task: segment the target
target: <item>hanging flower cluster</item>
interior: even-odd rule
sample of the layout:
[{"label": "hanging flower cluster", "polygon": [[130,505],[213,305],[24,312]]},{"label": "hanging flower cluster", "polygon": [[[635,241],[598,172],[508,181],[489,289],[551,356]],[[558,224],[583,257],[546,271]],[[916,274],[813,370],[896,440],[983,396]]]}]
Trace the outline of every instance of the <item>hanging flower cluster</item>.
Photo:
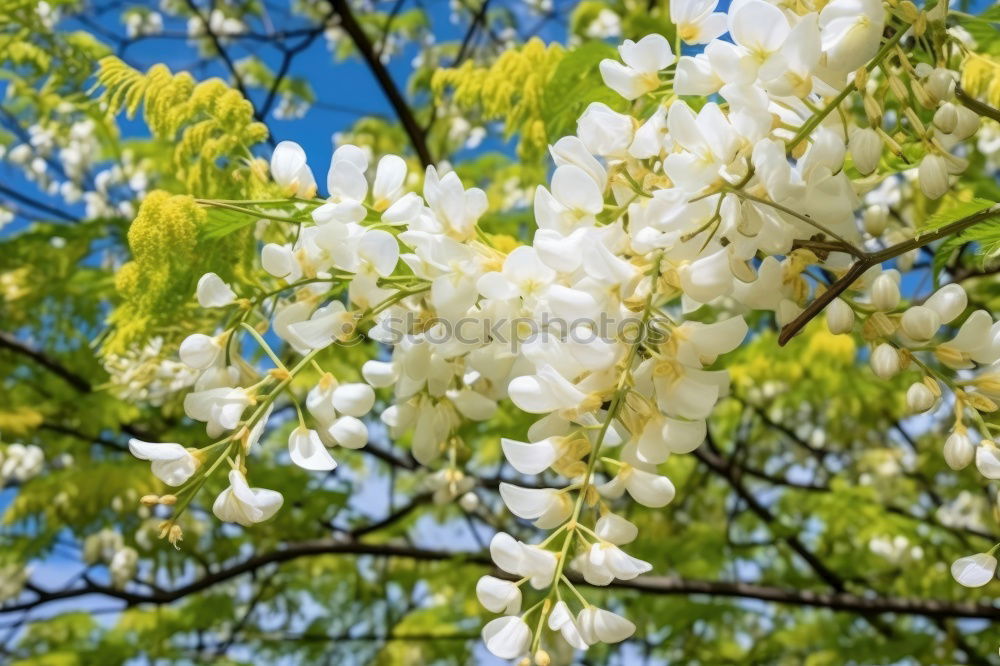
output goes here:
[{"label": "hanging flower cluster", "polygon": [[[622,615],[592,605],[576,586],[634,579],[652,567],[625,552],[639,530],[620,513],[624,497],[651,508],[671,503],[676,488],[658,467],[671,455],[689,454],[704,440],[713,406],[728,394],[729,378],[716,359],[739,346],[748,333],[745,313],[769,311],[789,336],[824,309],[831,332],[860,334],[870,345],[871,368],[883,379],[911,367],[923,374],[906,392],[913,412],[931,410],[949,388],[957,419],[944,456],[954,468],[975,462],[986,478],[1000,478],[1000,455],[980,414],[995,410],[1000,387],[996,373],[965,374],[1000,360],[1000,327],[982,310],[952,328],[968,307],[962,287],[946,285],[922,303],[903,303],[899,272],[882,266],[996,212],[993,208],[922,235],[911,228],[893,240],[881,209],[863,206],[863,198],[885,180],[910,172],[927,198],[941,198],[965,163],[956,153],[979,124],[976,116],[953,101],[956,73],[947,69],[947,44],[918,63],[896,46],[909,26],[918,37],[939,20],[904,1],[887,11],[878,0],[834,0],[811,12],[808,2],[782,8],[761,0],[738,0],[723,14],[711,2],[672,1],[678,43],[656,34],[620,45],[620,59],[600,63],[604,83],[633,104],[625,114],[595,102],[580,116],[576,132],[549,147],[556,169],[534,196],[535,231],[531,243],[511,249],[479,228],[488,203],[482,189],[466,188],[455,173],[428,167],[419,194],[404,159],[389,154],[373,165],[364,149],[345,144],[332,155],[323,200],[303,148],[285,141],[274,150],[269,172],[287,198],[260,202],[204,202],[262,218],[260,264],[271,280],[260,286],[229,284],[210,272],[196,285],[199,304],[228,315],[223,331],[191,334],[180,347],[181,361],[198,374],[183,408],[216,442],[203,448],[131,440],[130,447],[175,494],[145,497],[144,504],[177,505],[161,531],[175,544],[183,535],[176,519],[213,472],[228,473],[229,484],[212,506],[218,519],[247,526],[272,518],[283,505],[279,492],[251,486],[251,453],[265,429],[274,403],[305,367],[321,377],[297,407],[298,423],[287,440],[290,460],[306,470],[332,471],[338,448],[364,448],[378,388],[391,396],[378,415],[393,438],[408,437],[417,462],[438,469],[428,482],[436,501],[475,506],[472,483],[458,467],[462,424],[490,419],[503,399],[537,418],[524,441],[500,439],[510,467],[536,482],[500,483],[499,493],[509,512],[548,533],[539,543],[528,543],[496,533],[489,548],[498,571],[479,580],[477,594],[485,609],[501,615],[482,630],[487,649],[499,657],[549,663],[545,645],[557,635],[574,649],[626,640],[636,627]],[[360,367],[364,382],[344,382],[318,365],[317,353],[332,345],[351,345],[363,337],[383,343],[391,352]],[[992,554],[955,565],[958,582],[978,581]],[[249,337],[274,365],[264,370],[240,358]],[[856,126],[842,108],[860,99],[868,125]],[[698,55],[678,57],[681,43],[706,45]],[[837,277],[836,282],[814,290],[817,274]],[[279,341],[294,353],[283,358],[271,347]],[[983,441],[971,444],[966,417]],[[705,304],[700,321],[686,318]]]}]

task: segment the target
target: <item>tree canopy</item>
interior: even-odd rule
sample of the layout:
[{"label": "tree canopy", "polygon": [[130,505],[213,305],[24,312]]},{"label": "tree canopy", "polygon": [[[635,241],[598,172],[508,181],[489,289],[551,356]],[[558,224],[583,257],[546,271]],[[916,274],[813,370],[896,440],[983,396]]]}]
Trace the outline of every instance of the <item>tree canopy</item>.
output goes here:
[{"label": "tree canopy", "polygon": [[326,0],[322,2],[0,0],[0,649],[3,663],[47,665],[141,663],[467,664],[1000,663],[997,594],[1000,362],[1000,9],[976,3],[913,3],[908,0],[456,2]]}]

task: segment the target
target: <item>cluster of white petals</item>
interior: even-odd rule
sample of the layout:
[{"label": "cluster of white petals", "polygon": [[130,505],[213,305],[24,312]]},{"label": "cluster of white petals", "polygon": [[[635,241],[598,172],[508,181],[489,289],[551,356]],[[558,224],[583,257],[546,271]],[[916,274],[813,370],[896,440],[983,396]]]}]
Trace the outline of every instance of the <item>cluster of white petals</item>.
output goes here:
[{"label": "cluster of white petals", "polygon": [[[864,336],[874,374],[887,379],[913,364],[969,373],[1000,360],[1000,325],[980,310],[953,326],[967,308],[965,291],[946,285],[923,302],[904,303],[899,272],[877,261],[856,270],[889,243],[887,213],[872,199],[881,181],[896,178],[882,163],[899,146],[882,128],[882,108],[871,88],[874,61],[902,36],[877,0],[831,0],[818,11],[760,0],[735,0],[724,14],[709,0],[670,3],[679,43],[705,46],[695,55],[680,55],[661,34],[622,43],[619,59],[602,61],[600,71],[607,86],[631,102],[629,114],[595,102],[580,116],[575,133],[549,147],[555,170],[532,199],[536,228],[529,243],[510,250],[478,225],[488,206],[486,194],[443,167],[412,174],[403,158],[389,154],[374,162],[365,149],[343,144],[333,153],[322,199],[304,149],[289,141],[276,146],[269,172],[297,214],[295,233],[272,233],[273,221],[260,223],[261,266],[272,282],[262,294],[207,273],[196,285],[199,305],[240,313],[224,331],[192,334],[179,347],[182,363],[198,373],[183,408],[217,442],[202,449],[132,440],[129,448],[168,486],[185,485],[227,459],[229,484],[212,507],[218,519],[246,526],[270,519],[283,505],[279,492],[250,486],[251,454],[265,430],[275,399],[304,368],[319,371],[288,440],[289,459],[304,469],[327,473],[337,466],[330,449],[365,447],[374,410],[391,438],[407,440],[416,462],[436,469],[426,483],[436,503],[458,501],[469,512],[479,506],[473,480],[457,468],[464,424],[489,420],[505,399],[535,419],[524,440],[501,437],[501,449],[518,477],[499,484],[500,499],[512,514],[549,534],[537,544],[500,532],[493,537],[489,553],[505,577],[483,576],[476,588],[484,608],[500,615],[482,630],[487,649],[504,660],[539,654],[542,622],[574,649],[626,640],[636,628],[628,619],[588,603],[572,582],[603,586],[648,573],[652,565],[625,552],[640,530],[621,514],[625,498],[654,509],[669,505],[677,490],[660,465],[701,445],[713,407],[729,393],[729,377],[717,360],[743,343],[749,332],[746,315],[764,311],[783,327],[801,317],[814,293],[807,268],[852,279],[825,308],[831,332]],[[906,118],[926,149],[914,176],[927,198],[941,197],[964,165],[955,148],[975,131],[965,111],[953,104],[955,72],[914,67],[908,85],[934,123],[924,124],[911,108]],[[1000,479],[1000,451],[988,438],[974,445],[960,422],[945,448],[947,462],[958,469],[972,461],[987,478]],[[356,370],[362,381],[343,381],[318,366],[317,354],[333,345],[352,345],[365,338],[383,344],[380,353]],[[954,398],[979,410],[1000,393],[996,371],[964,382]],[[942,399],[937,371],[906,391],[912,411],[927,411]],[[964,584],[981,581],[993,557],[979,555],[955,563],[955,577]],[[852,90],[863,98],[869,125],[857,126],[836,108]],[[268,370],[240,358],[248,332],[274,363]],[[293,367],[270,349],[277,342],[295,352]],[[884,260],[904,262],[912,247],[904,242]],[[908,84],[890,71],[888,85],[895,95]],[[530,588],[543,592],[539,602],[522,609]]]}]

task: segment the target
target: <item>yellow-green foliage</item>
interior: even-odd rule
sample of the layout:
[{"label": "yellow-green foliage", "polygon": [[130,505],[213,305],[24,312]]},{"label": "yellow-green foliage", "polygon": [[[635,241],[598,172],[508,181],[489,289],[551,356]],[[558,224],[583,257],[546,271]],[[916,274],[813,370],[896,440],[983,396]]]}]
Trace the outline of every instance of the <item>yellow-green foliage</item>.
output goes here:
[{"label": "yellow-green foliage", "polygon": [[435,95],[440,99],[449,88],[453,91],[452,100],[462,109],[478,109],[486,121],[503,119],[506,136],[519,133],[518,154],[525,158],[537,157],[546,147],[549,140],[545,127],[542,102],[546,85],[565,53],[564,49],[558,44],[547,45],[538,38],[533,38],[520,48],[506,51],[490,66],[484,67],[467,61],[458,67],[438,70],[433,76],[431,85]]},{"label": "yellow-green foliage", "polygon": [[99,84],[106,89],[102,97],[112,114],[125,111],[130,118],[144,105],[144,119],[155,137],[172,145],[172,166],[185,191],[194,195],[207,197],[233,195],[233,181],[245,180],[248,172],[246,162],[251,156],[249,148],[267,137],[267,128],[254,119],[253,106],[241,94],[219,79],[211,79],[198,83],[187,73],[172,74],[164,65],[155,65],[144,74],[130,67],[117,58],[111,56],[101,59],[97,77]]},{"label": "yellow-green foliage", "polygon": [[245,275],[248,257],[253,255],[252,227],[247,227],[219,238],[204,239],[204,230],[208,220],[207,212],[188,196],[171,194],[157,190],[147,196],[128,232],[128,242],[133,258],[117,272],[115,286],[123,301],[108,320],[115,330],[105,346],[108,351],[121,352],[131,343],[137,342],[179,321],[186,306],[191,303],[198,278],[206,272],[215,272],[228,281],[238,275]]},{"label": "yellow-green foliage", "polygon": [[961,85],[969,94],[983,99],[993,107],[1000,107],[1000,61],[993,57],[970,52],[962,63],[961,74]]}]

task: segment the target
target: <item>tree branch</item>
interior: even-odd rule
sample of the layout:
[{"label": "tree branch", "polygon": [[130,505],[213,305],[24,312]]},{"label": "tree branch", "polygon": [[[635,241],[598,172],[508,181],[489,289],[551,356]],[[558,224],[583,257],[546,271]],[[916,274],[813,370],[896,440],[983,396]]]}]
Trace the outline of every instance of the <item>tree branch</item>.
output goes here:
[{"label": "tree branch", "polygon": [[[29,582],[25,588],[37,595],[36,599],[6,606],[0,614],[28,610],[49,602],[97,594],[118,599],[130,606],[142,604],[167,604],[265,566],[317,555],[362,555],[380,557],[398,557],[422,561],[450,561],[458,565],[493,566],[487,553],[455,552],[389,544],[375,544],[326,539],[290,544],[279,550],[255,556],[172,590],[142,594],[113,588],[89,581],[84,586],[65,590],[49,591]],[[662,576],[644,576],[630,581],[616,581],[608,588],[634,590],[655,595],[681,595],[700,594],[712,596],[754,599],[797,606],[805,606],[868,614],[897,613],[937,618],[963,618],[1000,619],[1000,608],[991,605],[968,602],[953,602],[895,597],[861,596],[844,592],[828,593],[738,582],[693,580]],[[570,575],[573,584],[586,585],[578,576]],[[512,578],[500,572],[494,574]]]},{"label": "tree branch", "polygon": [[331,6],[340,18],[341,25],[351,38],[356,48],[376,78],[384,93],[393,107],[419,158],[424,166],[434,165],[434,161],[428,148],[424,131],[417,122],[411,109],[385,66],[379,59],[369,38],[354,16],[346,0],[328,0]]},{"label": "tree branch", "polygon": [[845,274],[819,295],[792,321],[783,327],[778,338],[779,345],[784,345],[831,302],[847,289],[869,269],[884,262],[956,233],[1000,214],[1000,205],[995,205],[985,210],[946,225],[934,231],[894,245],[878,252],[865,253],[863,258],[853,264]]}]

